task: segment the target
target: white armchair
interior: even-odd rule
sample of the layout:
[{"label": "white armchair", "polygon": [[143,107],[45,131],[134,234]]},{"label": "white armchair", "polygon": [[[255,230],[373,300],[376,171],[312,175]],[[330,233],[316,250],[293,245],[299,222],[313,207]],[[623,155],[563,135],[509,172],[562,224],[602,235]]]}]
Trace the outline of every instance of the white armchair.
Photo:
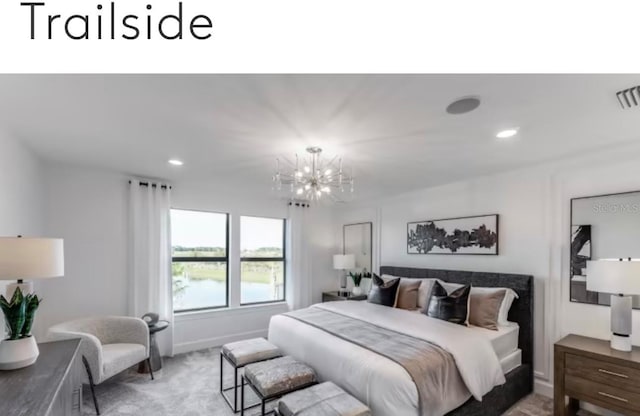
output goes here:
[{"label": "white armchair", "polygon": [[[96,411],[99,416],[100,413],[98,403],[95,395],[94,386],[138,363],[149,359],[149,332],[147,324],[140,318],[109,316],[80,319],[59,324],[49,328],[49,339],[54,340],[81,338],[80,351],[86,371],[86,378],[85,383],[90,385]],[[152,370],[150,379],[154,379]]]}]

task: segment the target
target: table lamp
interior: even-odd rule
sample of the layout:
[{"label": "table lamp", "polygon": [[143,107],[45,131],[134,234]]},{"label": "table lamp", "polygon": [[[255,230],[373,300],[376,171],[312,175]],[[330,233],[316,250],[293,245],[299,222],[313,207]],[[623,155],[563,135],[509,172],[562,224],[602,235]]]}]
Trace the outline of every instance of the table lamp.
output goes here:
[{"label": "table lamp", "polygon": [[587,290],[591,291],[609,293],[611,294],[611,348],[622,351],[632,351],[631,337],[632,331],[632,315],[633,299],[631,295],[640,295],[640,261],[624,261],[620,259],[619,261],[605,260],[587,261]]},{"label": "table lamp", "polygon": [[346,291],[347,281],[347,271],[355,268],[355,256],[352,254],[337,254],[333,256],[333,263],[334,269],[342,271],[340,278],[340,291]]},{"label": "table lamp", "polygon": [[29,279],[40,279],[58,277],[64,274],[63,239],[8,237],[0,237],[0,280],[15,280],[16,282],[7,286],[6,297],[0,297],[0,305],[4,314],[6,326],[9,332],[8,337],[0,342],[0,370],[12,370],[28,366],[34,363],[38,357],[39,351],[34,337],[30,333],[36,310],[41,300],[33,293],[32,282],[24,280]]}]

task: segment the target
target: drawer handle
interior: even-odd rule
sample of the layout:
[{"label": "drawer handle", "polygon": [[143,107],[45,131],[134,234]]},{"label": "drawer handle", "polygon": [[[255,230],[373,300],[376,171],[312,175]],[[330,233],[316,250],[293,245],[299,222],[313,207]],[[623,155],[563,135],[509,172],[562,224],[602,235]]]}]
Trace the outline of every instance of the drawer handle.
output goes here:
[{"label": "drawer handle", "polygon": [[599,395],[616,400],[626,403],[628,402],[628,400],[614,395],[603,392],[598,392]]},{"label": "drawer handle", "polygon": [[614,376],[627,379],[629,378],[629,376],[624,374],[614,372],[603,369],[599,369],[598,371],[605,374]]}]

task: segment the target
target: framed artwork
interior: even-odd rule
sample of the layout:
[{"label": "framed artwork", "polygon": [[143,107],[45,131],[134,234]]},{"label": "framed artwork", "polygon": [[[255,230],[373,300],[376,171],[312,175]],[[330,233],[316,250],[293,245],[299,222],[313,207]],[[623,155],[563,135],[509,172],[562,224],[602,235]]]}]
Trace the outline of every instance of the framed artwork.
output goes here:
[{"label": "framed artwork", "polygon": [[498,255],[499,240],[498,235],[498,214],[489,215],[411,222],[407,224],[407,254],[462,254],[485,255]]}]

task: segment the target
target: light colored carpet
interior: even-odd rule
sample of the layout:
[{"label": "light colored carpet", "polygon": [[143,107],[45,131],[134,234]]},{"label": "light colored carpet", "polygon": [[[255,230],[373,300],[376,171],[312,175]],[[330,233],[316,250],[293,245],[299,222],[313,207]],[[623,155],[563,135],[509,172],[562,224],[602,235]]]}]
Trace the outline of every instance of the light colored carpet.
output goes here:
[{"label": "light colored carpet", "polygon": [[[219,349],[212,349],[180,355],[164,360],[164,368],[155,374],[156,380],[152,382],[147,374],[138,374],[134,368],[113,378],[96,387],[96,391],[102,416],[159,416],[163,415],[180,416],[230,416],[234,415],[219,393]],[[553,412],[551,399],[538,395],[531,395],[507,412],[506,416],[550,416]],[[85,387],[83,415],[96,415],[89,389]],[[230,367],[225,367],[225,385],[232,385],[233,374]],[[255,415],[258,409],[254,409],[244,414]]]}]

